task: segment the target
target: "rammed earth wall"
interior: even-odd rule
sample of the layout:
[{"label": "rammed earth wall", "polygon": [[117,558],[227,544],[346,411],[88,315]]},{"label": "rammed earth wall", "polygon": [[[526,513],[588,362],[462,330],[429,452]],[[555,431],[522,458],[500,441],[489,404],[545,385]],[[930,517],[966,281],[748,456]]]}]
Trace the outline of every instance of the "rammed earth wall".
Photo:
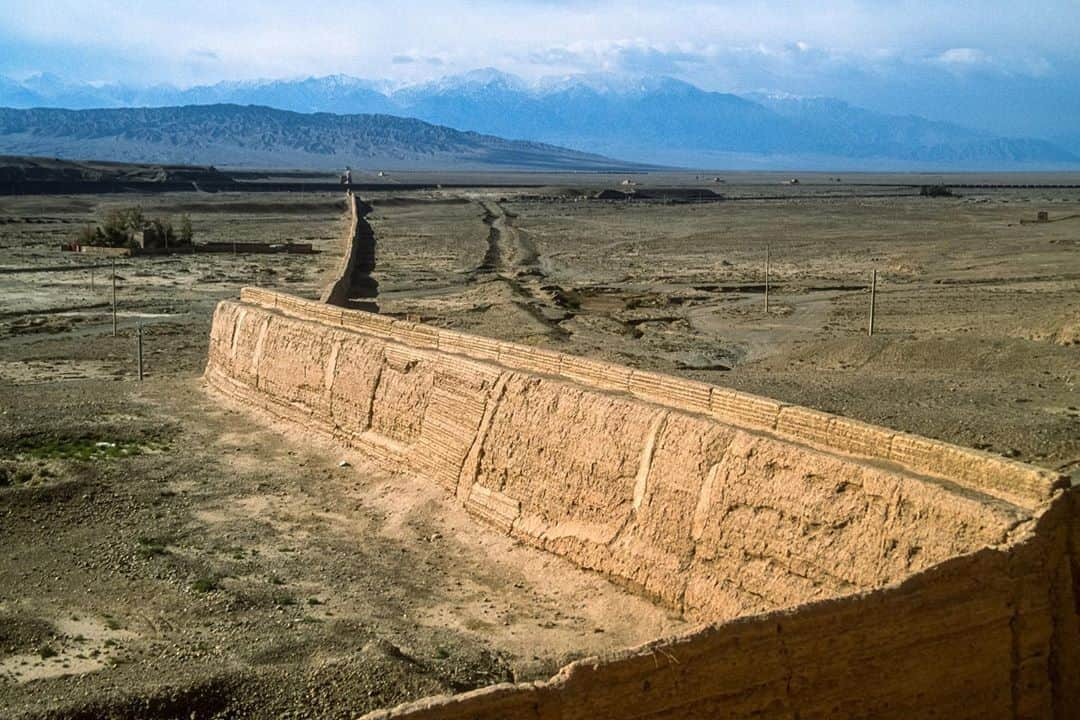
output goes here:
[{"label": "rammed earth wall", "polygon": [[613,656],[574,663],[545,683],[497,686],[449,698],[432,698],[371,716],[390,718],[485,718],[946,717],[1069,717],[1080,704],[1080,634],[1077,629],[1078,528],[1076,500],[1057,474],[998,457],[715,386],[339,308],[259,290],[244,290],[240,302],[222,302],[215,313],[206,379],[215,390],[250,406],[326,434],[383,462],[438,484],[482,523],[631,586],[707,626],[693,634],[662,640]]}]

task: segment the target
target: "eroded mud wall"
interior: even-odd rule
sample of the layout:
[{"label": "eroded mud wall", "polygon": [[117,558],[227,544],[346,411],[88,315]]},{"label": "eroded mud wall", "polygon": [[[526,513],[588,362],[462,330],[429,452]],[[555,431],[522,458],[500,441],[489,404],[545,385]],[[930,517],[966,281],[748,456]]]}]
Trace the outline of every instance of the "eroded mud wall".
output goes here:
[{"label": "eroded mud wall", "polygon": [[350,191],[346,195],[349,213],[347,228],[344,239],[345,251],[333,281],[323,290],[320,300],[325,304],[377,312],[378,283],[372,275],[375,267],[376,240],[373,229],[365,218],[372,208]]},{"label": "eroded mud wall", "polygon": [[[835,715],[858,715],[860,707],[912,708],[919,702],[945,703],[963,716],[978,695],[991,718],[1029,702],[1042,709],[1068,698],[1077,668],[1056,636],[1075,632],[1073,577],[1065,549],[1077,534],[1055,518],[1053,542],[1023,529],[1060,491],[1060,478],[1029,466],[721,388],[256,291],[245,291],[242,303],[222,303],[215,314],[207,375],[210,384],[240,401],[322,432],[440,485],[483,523],[639,588],[690,617],[716,622],[823,601],[795,613],[736,621],[614,661],[575,666],[547,685],[510,687],[437,702],[429,715],[422,704],[401,710],[412,717],[503,717],[740,717],[737,708],[786,718],[793,707],[826,707],[855,692],[847,677],[881,686],[835,706]],[[1020,565],[1012,548],[1023,531],[1028,544],[1052,545],[1057,561]],[[944,690],[927,676],[944,672],[945,686],[967,682],[967,690]],[[896,583],[944,562],[917,582]],[[966,682],[947,674],[967,662]]]}]

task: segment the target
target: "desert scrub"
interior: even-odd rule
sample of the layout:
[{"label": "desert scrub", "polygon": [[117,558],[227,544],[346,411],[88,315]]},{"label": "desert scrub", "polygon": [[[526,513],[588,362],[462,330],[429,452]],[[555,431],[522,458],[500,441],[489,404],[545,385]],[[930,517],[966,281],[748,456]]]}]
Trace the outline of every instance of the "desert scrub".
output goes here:
[{"label": "desert scrub", "polygon": [[218,589],[218,584],[213,578],[207,577],[201,577],[194,581],[191,586],[194,591],[202,593],[207,593],[212,592]]},{"label": "desert scrub", "polygon": [[297,603],[296,599],[290,594],[282,592],[275,592],[272,596],[272,600],[274,604],[280,607],[284,607],[295,606]]},{"label": "desert scrub", "polygon": [[167,546],[170,539],[159,537],[152,537],[142,536],[137,539],[139,554],[145,557],[149,557],[160,556],[168,554]]}]

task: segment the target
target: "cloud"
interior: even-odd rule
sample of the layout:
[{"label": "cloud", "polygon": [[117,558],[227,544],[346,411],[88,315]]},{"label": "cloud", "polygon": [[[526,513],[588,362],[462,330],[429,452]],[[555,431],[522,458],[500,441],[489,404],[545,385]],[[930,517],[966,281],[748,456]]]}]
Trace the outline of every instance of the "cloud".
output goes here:
[{"label": "cloud", "polygon": [[950,48],[937,56],[936,61],[946,65],[951,65],[970,66],[988,63],[990,60],[989,56],[981,50],[974,48]]},{"label": "cloud", "polygon": [[[220,64],[195,81],[342,72],[414,75],[421,67],[460,70],[491,65],[531,77],[570,67],[588,70],[623,68],[645,72],[685,72],[732,55],[770,55],[791,61],[853,59],[873,64],[885,55],[911,60],[937,58],[942,72],[964,65],[971,50],[993,58],[998,67],[1019,71],[1053,71],[1055,58],[1080,56],[1074,29],[1080,25],[1080,5],[1070,0],[1036,0],[1023,4],[986,0],[975,13],[970,2],[943,0],[930,4],[913,0],[856,0],[767,2],[763,0],[688,0],[675,11],[667,4],[637,0],[475,0],[468,2],[413,0],[406,11],[395,5],[355,0],[344,17],[339,3],[315,0],[300,4],[278,0],[234,0],[224,3],[201,0],[144,0],[140,3],[100,0],[4,0],[0,34],[43,49],[33,63],[69,75],[79,72],[97,75],[95,58],[103,52],[130,59],[144,79],[170,80],[194,50],[214,53]],[[47,49],[81,52],[86,65],[57,66]]]},{"label": "cloud", "polygon": [[969,101],[1005,91],[1043,98],[1056,96],[1064,109],[1080,101],[1074,78],[1080,63],[1080,4],[1073,0],[983,0],[976,8],[971,0],[785,0],[687,0],[677,5],[641,0],[412,0],[405,10],[399,4],[353,0],[346,13],[332,0],[231,0],[227,3],[196,0],[4,0],[0,21],[0,73],[21,76],[44,70],[72,79],[187,85],[264,77],[290,78],[341,73],[401,84],[420,82],[481,67],[495,67],[533,81],[552,75],[603,72],[671,75],[709,89],[744,92],[762,88],[801,95],[830,94],[890,111],[907,102],[913,110],[954,105],[958,114]]},{"label": "cloud", "polygon": [[592,64],[595,59],[588,54],[574,51],[564,47],[553,47],[530,51],[523,56],[527,63],[539,66],[571,66],[583,68]]},{"label": "cloud", "polygon": [[438,57],[423,57],[407,54],[395,55],[391,58],[391,64],[396,66],[409,65],[425,65],[433,67],[438,67],[444,64],[443,60]]},{"label": "cloud", "polygon": [[644,44],[633,44],[615,48],[613,55],[613,63],[619,69],[627,72],[645,74],[683,74],[695,66],[705,64],[709,59],[704,53],[682,50],[668,50]]},{"label": "cloud", "polygon": [[191,60],[201,62],[217,62],[221,60],[221,58],[218,53],[208,49],[193,49],[188,52],[188,56]]}]

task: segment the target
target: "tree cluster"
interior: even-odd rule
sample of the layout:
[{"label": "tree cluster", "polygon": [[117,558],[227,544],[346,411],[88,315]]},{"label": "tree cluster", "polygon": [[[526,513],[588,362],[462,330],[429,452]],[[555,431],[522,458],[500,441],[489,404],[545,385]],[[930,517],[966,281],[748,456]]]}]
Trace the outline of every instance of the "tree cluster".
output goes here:
[{"label": "tree cluster", "polygon": [[140,231],[146,236],[155,238],[162,247],[190,246],[193,240],[193,232],[190,217],[185,214],[180,217],[175,227],[171,218],[146,217],[139,207],[111,209],[106,213],[101,223],[96,226],[89,224],[80,229],[78,240],[80,245],[110,247],[126,247],[133,248],[139,245],[136,236]]}]

